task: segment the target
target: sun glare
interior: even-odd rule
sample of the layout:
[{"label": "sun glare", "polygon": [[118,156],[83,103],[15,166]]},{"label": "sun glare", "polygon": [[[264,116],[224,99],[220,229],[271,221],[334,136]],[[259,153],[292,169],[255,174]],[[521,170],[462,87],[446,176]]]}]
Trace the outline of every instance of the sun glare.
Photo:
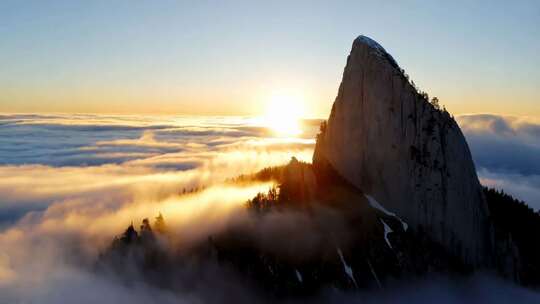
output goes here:
[{"label": "sun glare", "polygon": [[269,99],[267,103],[265,113],[263,117],[263,124],[272,130],[276,135],[286,137],[292,137],[300,135],[302,133],[301,126],[301,119],[304,114],[303,99],[299,96],[288,94],[274,94]]}]

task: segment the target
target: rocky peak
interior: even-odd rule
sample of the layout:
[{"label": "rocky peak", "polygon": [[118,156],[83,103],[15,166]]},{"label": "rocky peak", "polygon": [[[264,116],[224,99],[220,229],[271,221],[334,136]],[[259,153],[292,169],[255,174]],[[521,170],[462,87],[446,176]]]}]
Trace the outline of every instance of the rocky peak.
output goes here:
[{"label": "rocky peak", "polygon": [[343,74],[343,78],[328,121],[318,138],[313,159],[315,167],[330,166],[348,181],[408,222],[413,229],[426,231],[430,236],[453,254],[460,257],[467,263],[474,266],[490,266],[493,260],[493,234],[489,220],[489,212],[467,143],[457,124],[450,115],[429,103],[426,94],[421,94],[409,81],[394,59],[376,41],[360,35],[354,42]]},{"label": "rocky peak", "polygon": [[353,44],[353,48],[367,48],[369,53],[377,56],[384,59],[388,60],[392,66],[399,69],[399,66],[393,57],[388,53],[386,51],[379,43],[372,39],[364,35],[360,35],[354,40]]}]

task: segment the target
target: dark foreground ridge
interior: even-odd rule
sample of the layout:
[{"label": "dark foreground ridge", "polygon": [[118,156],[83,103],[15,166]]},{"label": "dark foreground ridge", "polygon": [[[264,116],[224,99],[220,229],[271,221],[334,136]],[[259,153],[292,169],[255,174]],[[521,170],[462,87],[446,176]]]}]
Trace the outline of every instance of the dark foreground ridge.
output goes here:
[{"label": "dark foreground ridge", "polygon": [[[456,278],[467,276],[474,272],[474,268],[430,238],[425,231],[412,229],[399,217],[370,199],[364,194],[328,168],[315,168],[311,165],[293,160],[287,166],[266,169],[250,177],[243,176],[244,182],[252,178],[274,179],[279,185],[245,203],[250,217],[234,223],[224,230],[187,247],[174,240],[174,234],[169,231],[162,215],[157,217],[152,227],[146,219],[137,232],[131,224],[101,256],[98,265],[99,270],[123,278],[128,285],[141,279],[155,286],[176,291],[184,291],[194,287],[180,278],[186,277],[195,282],[209,282],[216,272],[233,277],[234,281],[251,289],[269,299],[294,298],[310,298],[329,290],[354,291],[387,288],[397,282],[417,279],[431,275],[449,275]],[[535,288],[540,287],[539,244],[527,241],[530,237],[529,229],[539,229],[540,214],[534,212],[523,203],[503,193],[485,188],[488,204],[493,213],[495,229],[512,236],[516,241],[519,258],[527,263],[520,274],[521,284]],[[500,242],[499,246],[504,247],[508,245]],[[315,185],[309,176],[315,177]]]}]

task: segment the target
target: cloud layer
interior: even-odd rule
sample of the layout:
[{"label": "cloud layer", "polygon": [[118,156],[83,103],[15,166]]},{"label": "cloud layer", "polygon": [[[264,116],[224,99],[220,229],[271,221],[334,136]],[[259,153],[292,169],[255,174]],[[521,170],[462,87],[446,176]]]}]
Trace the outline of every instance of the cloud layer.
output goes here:
[{"label": "cloud layer", "polygon": [[253,172],[265,166],[282,164],[293,156],[306,160],[310,160],[314,142],[312,138],[318,127],[318,121],[305,121],[304,126],[304,137],[293,139],[273,137],[271,130],[256,124],[252,119],[213,117],[200,118],[186,117],[113,116],[93,115],[0,115],[0,223],[18,218],[31,210],[43,210],[52,203],[68,199],[92,198],[106,200],[133,194],[133,188],[149,189],[136,194],[153,193],[152,188],[160,188],[163,193],[212,184],[240,174]]},{"label": "cloud layer", "polygon": [[295,139],[274,137],[272,131],[247,118],[210,118],[68,115],[0,115],[0,249],[0,302],[27,302],[52,303],[65,302],[92,303],[114,303],[126,301],[134,303],[176,303],[180,300],[189,303],[201,302],[199,295],[169,293],[144,285],[127,287],[112,279],[99,276],[89,270],[101,250],[131,222],[139,223],[143,218],[155,216],[161,212],[178,239],[188,243],[194,240],[203,239],[243,213],[243,204],[257,193],[268,189],[271,185],[267,183],[259,183],[236,185],[225,182],[229,178],[256,171],[266,166],[283,164],[293,156],[310,161],[314,143],[312,138],[318,127],[318,121],[305,121],[304,126],[304,137]]},{"label": "cloud layer", "polygon": [[525,201],[536,210],[540,210],[540,121],[536,119],[520,117],[516,117],[487,114],[457,116],[457,120],[467,139],[480,177],[483,184],[504,190],[516,197]]}]

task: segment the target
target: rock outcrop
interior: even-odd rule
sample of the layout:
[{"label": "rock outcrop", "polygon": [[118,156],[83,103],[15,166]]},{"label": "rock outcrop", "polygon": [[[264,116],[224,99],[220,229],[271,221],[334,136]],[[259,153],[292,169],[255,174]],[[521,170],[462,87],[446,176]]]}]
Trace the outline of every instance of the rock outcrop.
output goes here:
[{"label": "rock outcrop", "polygon": [[397,214],[414,229],[425,231],[430,237],[444,246],[450,253],[459,257],[469,265],[476,267],[492,266],[494,259],[493,233],[489,218],[489,212],[467,143],[455,120],[446,112],[431,104],[425,94],[420,94],[407,78],[396,62],[378,43],[364,36],[359,36],[354,42],[343,75],[342,81],[328,121],[322,128],[318,137],[313,160],[314,166],[331,166],[344,178],[366,194],[372,196],[387,209]]}]

